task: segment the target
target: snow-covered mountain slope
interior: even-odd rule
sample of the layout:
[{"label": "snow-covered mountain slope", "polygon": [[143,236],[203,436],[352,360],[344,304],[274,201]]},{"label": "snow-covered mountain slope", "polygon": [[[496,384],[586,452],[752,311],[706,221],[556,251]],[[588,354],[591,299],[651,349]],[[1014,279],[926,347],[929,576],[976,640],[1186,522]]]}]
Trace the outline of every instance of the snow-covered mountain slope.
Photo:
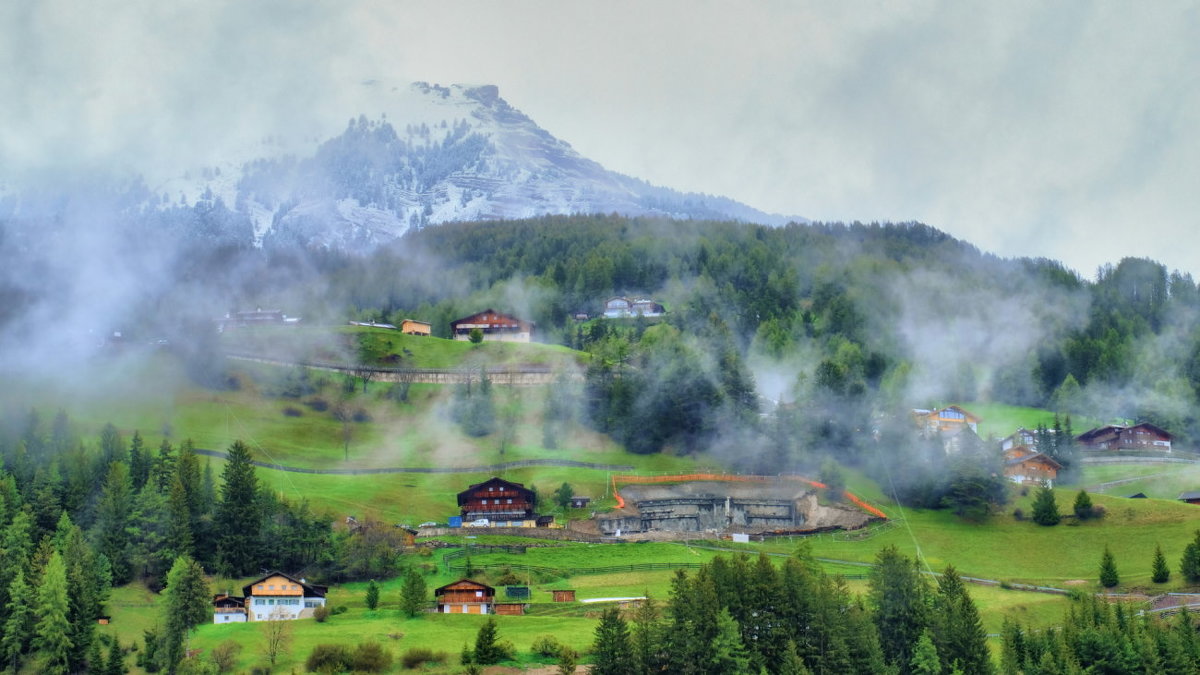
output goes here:
[{"label": "snow-covered mountain slope", "polygon": [[285,144],[274,137],[234,153],[225,162],[152,187],[162,206],[218,202],[252,223],[255,243],[280,242],[359,250],[397,238],[410,228],[453,221],[520,218],[551,214],[604,213],[741,220],[775,225],[797,219],[768,214],[727,198],[674,191],[613,172],[575,152],[569,144],[552,136],[500,97],[496,86],[438,86],[419,82],[405,88],[388,88],[369,82],[368,98],[356,103],[380,112],[379,119],[353,118],[342,132],[323,142]]}]

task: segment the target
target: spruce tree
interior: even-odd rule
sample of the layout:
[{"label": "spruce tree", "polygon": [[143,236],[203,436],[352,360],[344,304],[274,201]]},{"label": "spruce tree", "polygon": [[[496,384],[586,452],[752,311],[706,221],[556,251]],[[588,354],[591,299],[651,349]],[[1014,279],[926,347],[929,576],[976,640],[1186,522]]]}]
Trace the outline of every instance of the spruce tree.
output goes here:
[{"label": "spruce tree", "polygon": [[1043,487],[1038,490],[1034,500],[1032,520],[1039,525],[1048,526],[1057,525],[1061,519],[1058,509],[1053,490],[1049,488]]},{"label": "spruce tree", "polygon": [[1073,506],[1073,510],[1077,518],[1084,520],[1091,518],[1094,514],[1094,510],[1092,501],[1086,490],[1082,489],[1076,495]]},{"label": "spruce tree", "polygon": [[210,594],[203,570],[196,561],[187,556],[178,556],[168,574],[162,620],[163,630],[159,640],[159,651],[160,665],[166,670],[172,672],[185,655],[185,644],[189,631],[209,619],[210,611]]},{"label": "spruce tree", "polygon": [[798,654],[795,641],[789,639],[785,645],[781,660],[777,671],[778,675],[810,675],[810,671]]},{"label": "spruce tree", "polygon": [[43,577],[38,589],[36,612],[37,618],[33,645],[40,653],[42,672],[58,675],[70,672],[70,659],[73,646],[70,639],[71,625],[68,616],[69,608],[66,567],[61,553],[53,551],[43,573]]},{"label": "spruce tree", "polygon": [[380,590],[378,585],[373,579],[369,581],[365,596],[365,602],[368,609],[374,610],[378,607],[380,595]]},{"label": "spruce tree", "polygon": [[941,660],[929,630],[925,629],[921,634],[913,651],[913,655],[909,663],[909,672],[913,675],[940,675],[942,671]]},{"label": "spruce tree", "polygon": [[25,653],[33,636],[34,622],[33,610],[34,600],[33,589],[26,583],[23,570],[18,569],[16,575],[9,586],[8,593],[7,618],[4,623],[2,637],[0,641],[0,665],[11,669],[15,672],[19,670],[21,656]]},{"label": "spruce tree", "polygon": [[932,607],[934,632],[931,636],[943,665],[948,671],[957,668],[964,672],[984,674],[990,673],[992,668],[990,652],[987,643],[987,634],[978,611],[963,582],[953,566],[948,566],[938,581]]},{"label": "spruce tree", "polygon": [[1181,576],[1188,582],[1194,584],[1200,582],[1200,530],[1197,530],[1193,541],[1186,546],[1181,560],[1180,567]]},{"label": "spruce tree", "polygon": [[916,562],[901,554],[895,546],[888,546],[877,553],[875,566],[870,571],[868,577],[868,597],[872,607],[883,653],[888,662],[901,667],[911,661],[914,647],[921,634],[929,625],[928,594],[926,583]]},{"label": "spruce tree", "polygon": [[1160,544],[1156,544],[1156,548],[1152,565],[1152,583],[1164,583],[1168,581],[1170,576],[1170,571],[1168,567]]},{"label": "spruce tree", "polygon": [[139,431],[135,430],[130,442],[129,455],[129,472],[132,489],[136,492],[140,492],[148,481],[150,472],[151,458],[149,453],[146,449]]},{"label": "spruce tree", "polygon": [[427,599],[427,590],[425,580],[416,569],[410,569],[406,575],[401,590],[401,609],[408,617],[415,617],[422,613]]},{"label": "spruce tree", "polygon": [[1102,586],[1109,588],[1116,587],[1119,583],[1119,577],[1116,566],[1114,557],[1107,545],[1103,553],[1100,565],[1099,580]]},{"label": "spruce tree", "polygon": [[720,611],[717,618],[717,632],[712,644],[712,655],[710,665],[706,672],[715,675],[743,675],[748,673],[749,657],[742,640],[738,623],[733,619],[728,609],[723,607]]},{"label": "spruce tree", "polygon": [[594,661],[591,671],[592,675],[628,675],[633,669],[628,631],[627,626],[618,609],[614,607],[604,611],[597,626],[593,650]]},{"label": "spruce tree", "polygon": [[217,526],[220,533],[217,548],[218,564],[225,573],[235,575],[247,574],[255,570],[257,563],[257,548],[261,522],[258,495],[258,483],[249,448],[242,441],[236,441],[230,448],[222,474],[221,497],[217,513]]},{"label": "spruce tree", "polygon": [[472,662],[481,665],[489,665],[497,663],[504,657],[504,653],[498,644],[497,627],[494,617],[489,616],[485,623],[481,626],[477,634],[474,649],[472,653]]},{"label": "spruce tree", "polygon": [[132,577],[132,571],[129,559],[129,535],[128,531],[132,518],[134,506],[134,494],[128,468],[123,462],[117,461],[110,464],[101,492],[93,533],[98,545],[98,552],[106,556],[112,566],[113,581],[117,584],[127,583]]}]

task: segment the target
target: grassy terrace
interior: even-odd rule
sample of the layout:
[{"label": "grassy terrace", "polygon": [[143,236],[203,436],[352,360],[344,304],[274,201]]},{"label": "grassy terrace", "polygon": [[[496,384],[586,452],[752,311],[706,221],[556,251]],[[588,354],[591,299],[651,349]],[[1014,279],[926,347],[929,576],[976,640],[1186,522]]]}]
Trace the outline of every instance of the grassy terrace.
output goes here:
[{"label": "grassy terrace", "polygon": [[224,349],[286,359],[327,362],[342,362],[359,360],[376,365],[391,367],[452,368],[479,364],[564,366],[579,364],[587,358],[587,354],[558,345],[535,343],[485,342],[479,345],[436,337],[406,335],[395,330],[356,326],[299,326],[293,327],[264,326],[231,331],[221,336],[221,343]]},{"label": "grassy terrace", "polygon": [[[414,620],[403,617],[397,610],[400,582],[394,579],[381,583],[382,606],[373,611],[365,608],[365,583],[346,584],[330,588],[329,605],[347,607],[347,611],[322,624],[307,620],[293,623],[293,648],[276,670],[302,670],[303,662],[315,644],[329,641],[350,644],[375,639],[397,655],[416,645],[449,652],[451,665],[427,672],[457,672],[457,654],[463,645],[472,642],[483,617],[456,615],[426,615]],[[644,595],[666,599],[673,571],[657,571],[614,574],[579,575],[569,578],[527,576],[532,591],[530,615],[519,617],[498,617],[501,638],[514,642],[520,664],[531,665],[544,661],[531,653],[530,645],[539,635],[552,634],[575,649],[586,650],[594,638],[595,619],[604,605],[550,603],[550,588],[574,588],[579,599]],[[650,562],[704,562],[717,553],[674,543],[599,545],[569,544],[529,549],[525,555],[473,552],[472,558],[477,564],[508,561],[549,566],[580,566]],[[1006,615],[1039,626],[1059,622],[1067,601],[1061,596],[977,586],[968,587],[979,606],[988,632],[997,632]],[[117,635],[124,643],[140,639],[142,631],[155,625],[158,596],[136,584],[117,589],[110,603],[113,623],[101,630]],[[228,639],[244,646],[237,668],[245,671],[261,663],[262,631],[257,624],[203,625],[192,638],[190,647],[207,651]],[[421,560],[437,570],[426,579],[430,589],[458,578],[438,562],[447,549],[439,549],[432,558]],[[249,580],[214,579],[213,589],[237,589]],[[522,542],[517,538],[481,536],[472,541],[484,544]],[[502,570],[473,576],[495,586]],[[853,592],[866,592],[866,581],[850,580],[848,584]],[[862,569],[835,565],[826,567],[832,573]],[[529,544],[546,544],[540,541],[525,540]]]}]

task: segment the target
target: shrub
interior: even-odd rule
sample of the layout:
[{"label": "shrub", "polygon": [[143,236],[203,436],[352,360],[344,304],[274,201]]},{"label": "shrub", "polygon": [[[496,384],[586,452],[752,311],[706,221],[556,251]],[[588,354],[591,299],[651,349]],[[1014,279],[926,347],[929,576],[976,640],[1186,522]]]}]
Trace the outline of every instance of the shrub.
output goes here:
[{"label": "shrub", "polygon": [[288,406],[283,409],[283,414],[288,417],[301,417],[304,413],[299,409],[292,406]]},{"label": "shrub", "polygon": [[226,640],[214,647],[210,654],[210,658],[219,673],[231,672],[236,664],[237,657],[243,647],[232,640]]},{"label": "shrub", "polygon": [[349,670],[351,666],[351,652],[346,646],[338,644],[316,644],[305,663],[306,672],[332,673]]},{"label": "shrub", "polygon": [[326,621],[330,615],[330,611],[328,607],[322,605],[315,608],[313,612],[313,617],[318,623],[322,623]]},{"label": "shrub", "polygon": [[1085,520],[1094,516],[1094,507],[1091,499],[1086,490],[1080,490],[1077,494],[1073,506],[1073,510],[1076,516],[1081,520]]},{"label": "shrub", "polygon": [[444,663],[448,660],[448,655],[444,652],[434,652],[432,649],[423,647],[413,647],[406,651],[401,658],[401,663],[404,668],[409,669],[417,668],[426,663],[435,663],[439,664]]},{"label": "shrub", "polygon": [[391,652],[374,642],[359,643],[351,656],[351,668],[356,672],[378,673],[388,671],[391,667],[393,659]]},{"label": "shrub", "polygon": [[346,612],[349,609],[343,605],[342,606],[338,606],[332,609],[330,613],[331,616],[335,616]]},{"label": "shrub", "polygon": [[563,645],[552,635],[543,635],[535,638],[531,646],[531,651],[541,656],[556,658],[562,653]]},{"label": "shrub", "polygon": [[503,586],[524,585],[524,580],[513,573],[510,568],[505,568],[502,575],[496,579],[496,585]]},{"label": "shrub", "polygon": [[372,419],[368,412],[362,408],[358,408],[353,413],[352,418],[355,423],[366,423],[371,421]]},{"label": "shrub", "polygon": [[1018,521],[1022,521],[1025,519],[1025,515],[1023,509],[1019,508],[1014,509],[1013,514],[1013,518]]},{"label": "shrub", "polygon": [[321,398],[313,398],[306,402],[308,407],[314,411],[319,412],[323,412],[327,410],[330,404],[325,400]]}]

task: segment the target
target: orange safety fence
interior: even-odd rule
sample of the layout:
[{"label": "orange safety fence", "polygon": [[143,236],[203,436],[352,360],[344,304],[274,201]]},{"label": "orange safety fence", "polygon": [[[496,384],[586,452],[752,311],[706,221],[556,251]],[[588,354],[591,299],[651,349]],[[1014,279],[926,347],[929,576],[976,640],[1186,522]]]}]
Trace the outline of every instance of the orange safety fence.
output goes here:
[{"label": "orange safety fence", "polygon": [[[693,481],[752,482],[765,483],[786,480],[802,482],[821,489],[826,488],[826,484],[796,475],[765,476],[704,473],[665,475],[656,476],[612,475],[613,494],[618,508],[624,508],[626,504],[618,489],[618,482],[639,484],[670,483]],[[887,521],[888,517],[883,511],[871,505],[849,491],[843,491],[844,496],[857,506],[871,514]]]}]

